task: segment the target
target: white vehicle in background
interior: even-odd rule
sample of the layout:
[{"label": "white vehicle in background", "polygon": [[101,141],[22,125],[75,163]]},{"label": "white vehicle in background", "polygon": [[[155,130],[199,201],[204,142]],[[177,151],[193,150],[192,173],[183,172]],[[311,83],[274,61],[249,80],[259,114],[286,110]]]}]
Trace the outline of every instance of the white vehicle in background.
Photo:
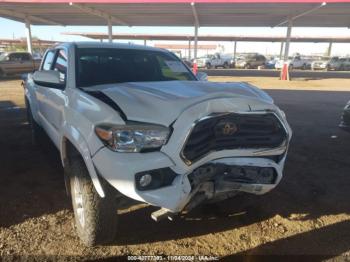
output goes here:
[{"label": "white vehicle in background", "polygon": [[[296,69],[301,69],[305,70],[311,67],[311,63],[309,59],[306,58],[299,55],[297,55],[293,57],[289,57],[288,61],[287,61],[289,68],[289,70]],[[281,70],[283,67],[284,63],[285,63],[283,59],[276,61],[275,67],[276,69]]]},{"label": "white vehicle in background", "polygon": [[335,69],[339,70],[340,66],[341,68],[341,64],[339,58],[340,57],[335,56],[333,57],[322,57],[312,62],[311,67],[312,70],[331,70],[332,68]]},{"label": "white vehicle in background", "polygon": [[28,117],[35,140],[41,142],[44,132],[49,136],[60,152],[67,192],[71,195],[77,231],[83,242],[89,246],[112,241],[116,236],[120,199],[125,196],[161,208],[152,214],[153,219],[158,220],[188,211],[206,201],[221,200],[242,192],[259,195],[264,194],[276,187],[281,180],[288,147],[292,132],[283,113],[266,93],[246,83],[219,83],[200,81],[206,74],[200,73],[196,76],[173,54],[165,50],[142,46],[91,42],[61,44],[47,51],[39,70],[29,75],[24,87]]},{"label": "white vehicle in background", "polygon": [[197,59],[197,66],[200,68],[206,68],[208,69],[221,67],[224,68],[230,68],[234,65],[232,64],[234,60],[232,56],[228,54],[223,54],[217,53],[213,55],[208,55]]}]

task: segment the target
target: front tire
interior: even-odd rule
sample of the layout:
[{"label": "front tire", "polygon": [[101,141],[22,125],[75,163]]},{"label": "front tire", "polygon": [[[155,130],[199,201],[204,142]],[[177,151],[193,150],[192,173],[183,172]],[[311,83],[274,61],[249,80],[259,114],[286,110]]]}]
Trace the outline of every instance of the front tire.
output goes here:
[{"label": "front tire", "polygon": [[251,65],[250,64],[246,64],[244,67],[244,69],[251,69]]},{"label": "front tire", "polygon": [[[109,243],[115,239],[117,231],[117,205],[116,200],[113,196],[112,192],[106,192],[105,198],[101,198],[95,189],[83,160],[81,157],[76,157],[70,161],[69,167],[65,168],[65,172],[67,172],[70,179],[70,183],[71,195],[74,213],[76,229],[78,235],[84,244],[88,246],[92,246]],[[109,188],[110,186],[106,184],[105,188]]]}]

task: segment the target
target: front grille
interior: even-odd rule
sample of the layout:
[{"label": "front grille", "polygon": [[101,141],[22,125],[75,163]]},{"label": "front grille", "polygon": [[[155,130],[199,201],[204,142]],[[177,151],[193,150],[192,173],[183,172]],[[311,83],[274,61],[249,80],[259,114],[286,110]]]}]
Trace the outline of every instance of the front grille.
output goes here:
[{"label": "front grille", "polygon": [[281,123],[275,115],[271,113],[263,114],[233,114],[228,114],[209,117],[202,120],[197,123],[192,130],[187,140],[182,152],[182,156],[186,162],[193,162],[201,158],[211,152],[224,150],[241,149],[270,148],[275,148],[281,145],[287,136],[286,132]]}]

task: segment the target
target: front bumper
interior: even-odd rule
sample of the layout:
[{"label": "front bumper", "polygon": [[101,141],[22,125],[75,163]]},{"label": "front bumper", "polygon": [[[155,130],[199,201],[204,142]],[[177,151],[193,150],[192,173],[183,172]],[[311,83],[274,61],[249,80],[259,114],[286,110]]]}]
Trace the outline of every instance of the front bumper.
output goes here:
[{"label": "front bumper", "polygon": [[[196,120],[212,113],[219,109],[222,110],[223,105],[233,111],[239,111],[238,108],[243,108],[242,101],[237,100],[233,103],[227,99],[217,99],[216,101],[197,104],[182,113],[173,125],[173,132],[168,142],[159,152],[139,153],[119,153],[103,148],[96,153],[92,159],[98,173],[120,192],[129,197],[152,205],[161,207],[176,213],[184,210],[198,193],[205,192],[207,200],[226,193],[243,192],[258,194],[263,194],[268,192],[278,185],[281,179],[288,145],[291,135],[291,131],[283,116],[279,115],[280,120],[286,128],[288,136],[286,143],[275,149],[245,149],[225,150],[212,152],[190,165],[186,164],[181,157],[184,142]],[[169,167],[176,175],[171,184],[160,188],[142,191],[137,189],[135,175],[141,172],[156,170]],[[252,169],[267,168],[272,168],[274,172],[274,178],[267,183],[250,177],[250,182],[233,170],[238,168],[245,173]],[[207,166],[216,170],[208,177],[193,183],[193,175],[202,168]],[[222,170],[228,174],[229,182],[223,180]],[[272,158],[278,156],[278,160]],[[212,184],[208,188],[208,182]],[[234,110],[233,106],[239,107]]]}]

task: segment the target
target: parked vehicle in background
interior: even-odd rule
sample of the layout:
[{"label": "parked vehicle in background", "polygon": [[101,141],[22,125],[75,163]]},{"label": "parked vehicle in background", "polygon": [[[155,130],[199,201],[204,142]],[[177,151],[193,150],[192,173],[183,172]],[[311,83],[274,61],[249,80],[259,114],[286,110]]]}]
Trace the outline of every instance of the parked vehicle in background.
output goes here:
[{"label": "parked vehicle in background", "polygon": [[336,60],[339,58],[337,57],[321,57],[318,59],[314,60],[311,64],[311,69],[314,70],[328,70],[329,68],[329,64],[332,60]]},{"label": "parked vehicle in background", "polygon": [[200,68],[206,68],[208,69],[221,67],[224,68],[229,68],[233,66],[231,65],[233,57],[231,55],[227,54],[221,54],[217,53],[213,55],[208,55],[197,59],[197,66]]},{"label": "parked vehicle in background", "polygon": [[[289,57],[289,58],[287,62],[289,66],[289,70],[296,69],[301,69],[305,70],[311,67],[311,63],[309,59],[306,58],[299,55],[297,55],[293,57]],[[276,69],[281,70],[283,66],[285,60],[281,59],[276,62],[275,67]]]},{"label": "parked vehicle in background", "polygon": [[341,128],[346,131],[350,132],[350,101],[349,101],[344,108],[343,111],[341,118],[341,122],[339,126]]},{"label": "parked vehicle in background", "polygon": [[265,64],[265,68],[268,69],[275,69],[275,66],[276,62],[280,59],[273,57],[271,57]]},{"label": "parked vehicle in background", "polygon": [[264,66],[266,62],[266,60],[265,56],[258,54],[242,54],[238,56],[235,63],[235,67],[238,68],[243,68],[247,69],[256,68],[259,66]]},{"label": "parked vehicle in background", "polygon": [[340,58],[336,61],[330,64],[329,66],[329,70],[333,70],[344,71],[350,70],[350,57],[344,57]]},{"label": "parked vehicle in background", "polygon": [[336,70],[334,71],[341,70],[343,68],[343,64],[346,60],[347,59],[336,57],[335,57],[331,59],[332,60],[328,62],[327,70]]},{"label": "parked vehicle in background", "polygon": [[114,240],[120,228],[129,224],[118,227],[118,205],[125,196],[161,208],[151,214],[156,221],[190,211],[199,204],[210,201],[219,201],[242,192],[260,195],[267,193],[277,186],[281,180],[291,134],[284,112],[279,109],[267,93],[247,83],[217,83],[204,81],[204,73],[193,74],[175,55],[166,50],[136,45],[76,42],[59,45],[47,51],[41,68],[33,74],[29,74],[24,86],[28,119],[35,141],[41,142],[46,132],[60,152],[61,161],[64,167],[64,176],[67,192],[71,195],[76,227],[79,236],[86,245],[96,245]]},{"label": "parked vehicle in background", "polygon": [[5,77],[3,76],[10,75],[28,73],[32,72],[38,69],[40,65],[41,61],[41,59],[33,59],[32,55],[30,53],[26,52],[6,52],[0,55],[0,77]]}]

